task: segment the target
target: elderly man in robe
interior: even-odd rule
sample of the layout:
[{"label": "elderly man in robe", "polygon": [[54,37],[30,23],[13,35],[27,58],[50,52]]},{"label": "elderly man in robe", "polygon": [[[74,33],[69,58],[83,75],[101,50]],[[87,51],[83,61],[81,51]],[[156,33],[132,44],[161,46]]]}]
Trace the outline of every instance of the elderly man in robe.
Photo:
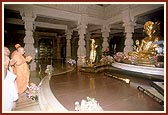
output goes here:
[{"label": "elderly man in robe", "polygon": [[13,57],[13,56],[17,51],[18,48],[22,46],[19,44],[15,44],[15,46],[16,50],[12,52],[11,57]]},{"label": "elderly man in robe", "polygon": [[18,93],[21,94],[26,90],[29,82],[30,72],[29,67],[27,63],[28,61],[29,63],[32,59],[32,57],[30,56],[25,57],[23,56],[25,52],[24,48],[23,47],[19,47],[17,50],[17,51],[12,57],[13,61],[14,59],[16,63],[14,65],[14,69],[17,77],[16,80],[17,85],[18,89]]}]

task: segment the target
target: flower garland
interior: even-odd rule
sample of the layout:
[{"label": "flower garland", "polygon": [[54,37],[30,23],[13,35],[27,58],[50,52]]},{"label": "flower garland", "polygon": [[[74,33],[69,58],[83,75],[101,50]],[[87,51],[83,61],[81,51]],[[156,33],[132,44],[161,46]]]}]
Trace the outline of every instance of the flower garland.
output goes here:
[{"label": "flower garland", "polygon": [[110,55],[110,51],[108,47],[104,50],[106,51],[101,52],[103,53],[101,54],[105,56]]},{"label": "flower garland", "polygon": [[102,55],[101,61],[100,59],[101,64],[112,64],[114,62],[114,58],[112,56],[108,55],[106,56]]},{"label": "flower garland", "polygon": [[115,61],[120,62],[122,62],[125,56],[123,52],[117,52],[114,56]]},{"label": "flower garland", "polygon": [[40,86],[38,84],[38,86],[34,83],[30,83],[29,87],[28,85],[27,88],[26,93],[28,98],[32,100],[33,101],[38,101],[38,98]]},{"label": "flower garland", "polygon": [[96,98],[93,98],[87,97],[86,100],[81,99],[83,100],[81,100],[81,105],[77,100],[75,103],[75,111],[102,111],[104,110],[100,107],[99,103],[94,99]]},{"label": "flower garland", "polygon": [[133,56],[135,55],[131,56],[128,56],[128,60],[132,63],[130,64],[137,64],[138,63],[138,59],[137,56]]},{"label": "flower garland", "polygon": [[67,62],[72,66],[76,64],[76,61],[72,59],[69,59]]}]

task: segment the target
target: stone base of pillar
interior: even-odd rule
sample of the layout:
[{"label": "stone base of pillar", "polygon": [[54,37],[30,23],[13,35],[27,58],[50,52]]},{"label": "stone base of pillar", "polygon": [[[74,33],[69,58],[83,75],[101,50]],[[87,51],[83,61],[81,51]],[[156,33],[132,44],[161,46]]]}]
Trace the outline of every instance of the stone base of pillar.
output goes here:
[{"label": "stone base of pillar", "polygon": [[86,60],[85,57],[78,57],[77,64],[79,66],[85,65],[86,64]]},{"label": "stone base of pillar", "polygon": [[107,47],[103,47],[102,50],[102,52],[106,51],[106,48],[108,48],[108,45]]},{"label": "stone base of pillar", "polygon": [[133,47],[131,46],[126,46],[124,49],[124,54],[127,55],[128,55],[129,52],[133,51]]}]

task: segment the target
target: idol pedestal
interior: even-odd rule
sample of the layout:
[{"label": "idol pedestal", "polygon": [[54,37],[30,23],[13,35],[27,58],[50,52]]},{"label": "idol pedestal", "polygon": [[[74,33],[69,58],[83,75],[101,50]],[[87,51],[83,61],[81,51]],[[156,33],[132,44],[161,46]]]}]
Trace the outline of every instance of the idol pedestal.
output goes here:
[{"label": "idol pedestal", "polygon": [[164,80],[164,68],[160,68],[156,67],[144,66],[136,65],[121,63],[116,62],[112,63],[112,66],[118,68],[122,70],[126,70],[132,72],[138,72],[139,73],[151,75],[151,77],[154,76],[158,76],[160,80],[161,79]]},{"label": "idol pedestal", "polygon": [[110,69],[112,68],[111,64],[104,64],[102,65],[96,65],[90,66],[86,65],[81,67],[79,70],[81,72],[95,73],[100,72],[105,70]]}]

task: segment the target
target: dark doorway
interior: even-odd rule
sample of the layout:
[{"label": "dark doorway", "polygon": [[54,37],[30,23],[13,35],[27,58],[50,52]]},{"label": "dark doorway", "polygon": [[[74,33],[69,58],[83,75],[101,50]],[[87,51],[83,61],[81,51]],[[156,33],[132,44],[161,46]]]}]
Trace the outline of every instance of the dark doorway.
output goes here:
[{"label": "dark doorway", "polygon": [[38,50],[38,62],[36,63],[37,65],[37,70],[41,73],[39,74],[43,76],[45,74],[45,70],[47,66],[48,65],[52,65],[52,53],[53,45],[53,41],[52,39],[48,39],[42,38],[44,39],[40,39],[38,45],[39,43]]},{"label": "dark doorway", "polygon": [[110,45],[109,43],[110,48],[109,46],[110,52],[110,54],[113,55],[118,52],[123,52],[124,44],[124,38],[117,36],[115,36],[111,38],[110,41]]}]

